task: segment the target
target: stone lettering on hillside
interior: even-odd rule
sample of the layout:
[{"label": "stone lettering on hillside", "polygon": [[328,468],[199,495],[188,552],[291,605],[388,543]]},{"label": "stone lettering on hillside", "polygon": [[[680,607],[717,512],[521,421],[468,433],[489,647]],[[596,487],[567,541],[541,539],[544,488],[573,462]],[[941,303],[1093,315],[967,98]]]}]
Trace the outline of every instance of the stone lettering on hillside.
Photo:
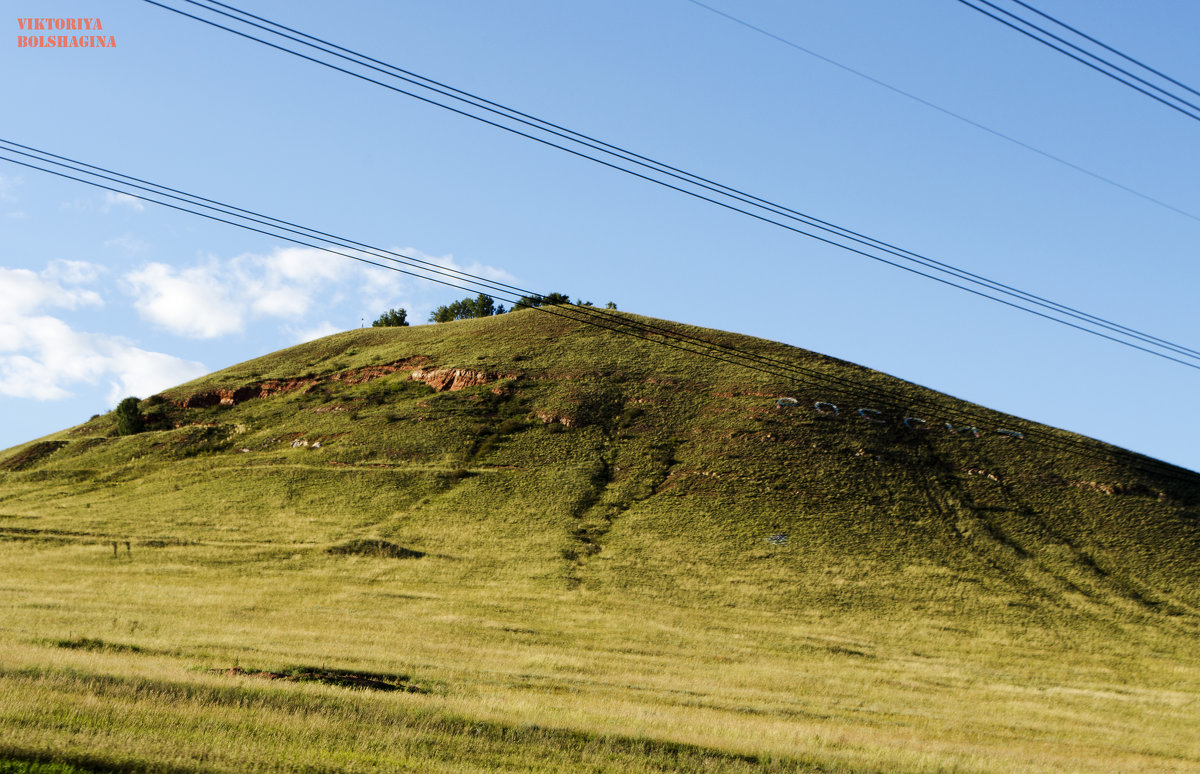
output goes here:
[{"label": "stone lettering on hillside", "polygon": [[[857,420],[878,425],[898,424],[908,430],[915,432],[930,432],[938,426],[923,418],[911,416],[904,416],[898,420],[891,418],[881,410],[865,407],[861,407],[854,410],[851,416]],[[949,422],[942,422],[942,429],[951,434],[975,438],[980,437],[980,430],[974,426],[956,425]],[[837,405],[827,401],[817,401],[814,405],[814,410],[819,416],[830,417],[843,417],[842,411]],[[799,400],[789,397],[781,397],[776,400],[776,408],[790,410],[800,407]],[[1010,439],[1024,439],[1024,434],[1015,430],[996,428],[994,433]]]}]

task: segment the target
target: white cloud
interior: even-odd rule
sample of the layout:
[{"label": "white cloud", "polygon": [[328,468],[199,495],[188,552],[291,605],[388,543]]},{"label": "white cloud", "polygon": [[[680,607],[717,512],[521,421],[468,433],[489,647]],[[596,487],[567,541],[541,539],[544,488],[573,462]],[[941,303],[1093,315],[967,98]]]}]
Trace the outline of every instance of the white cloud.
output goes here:
[{"label": "white cloud", "polygon": [[285,279],[310,281],[314,279],[330,281],[339,279],[346,274],[349,267],[347,259],[341,256],[310,248],[280,248],[269,256],[261,257],[248,254],[241,258],[276,272]]},{"label": "white cloud", "polygon": [[37,312],[47,307],[72,308],[103,303],[95,291],[63,285],[77,285],[94,281],[100,270],[96,265],[75,261],[56,261],[40,274],[26,269],[0,269],[0,369],[0,396],[54,400],[72,396],[69,387],[80,383],[94,385],[107,378],[112,386],[110,397],[121,392],[146,394],[199,376],[207,370],[202,364],[140,349],[121,337],[75,331],[63,320]]},{"label": "white cloud", "polygon": [[135,307],[147,319],[177,334],[197,338],[212,338],[241,331],[249,321],[264,318],[293,322],[303,321],[319,303],[319,299],[335,288],[349,271],[346,260],[311,248],[281,248],[268,255],[244,254],[225,261],[210,259],[198,266],[181,270],[161,263],[151,263],[125,276],[128,287],[135,296]]},{"label": "white cloud", "polygon": [[64,287],[64,285],[77,285],[90,280],[85,278],[89,272],[97,272],[99,268],[85,262],[67,261],[58,261],[39,274],[27,269],[9,269],[0,267],[0,323],[8,316],[27,314],[44,307],[61,307],[71,309],[84,305],[100,305],[103,301],[96,292],[85,289]]},{"label": "white cloud", "polygon": [[[126,288],[135,296],[134,305],[144,318],[176,334],[197,338],[212,338],[238,332],[254,321],[272,319],[281,323],[280,332],[305,341],[340,329],[332,320],[340,318],[356,326],[359,316],[372,316],[395,306],[404,306],[412,312],[430,306],[424,299],[444,294],[444,287],[311,248],[289,247],[265,255],[246,253],[224,261],[209,259],[191,268],[177,268],[161,263],[151,263],[125,276]],[[461,270],[493,279],[512,280],[510,274],[476,262],[464,269],[450,256],[433,257],[411,248],[396,251],[449,270]],[[382,263],[381,259],[357,252],[351,253]],[[324,321],[314,327],[313,319]]]},{"label": "white cloud", "polygon": [[177,334],[194,338],[211,338],[241,330],[244,324],[243,305],[233,297],[236,289],[230,283],[221,281],[222,267],[214,261],[206,265],[180,271],[163,263],[153,263],[126,275],[125,279],[135,296],[135,306],[142,316]]},{"label": "white cloud", "polygon": [[110,382],[110,389],[107,396],[110,403],[115,404],[121,399],[132,395],[142,397],[154,394],[166,388],[192,380],[208,372],[203,363],[185,360],[161,353],[148,351],[129,346],[115,348],[110,357],[110,374],[114,377]]},{"label": "white cloud", "polygon": [[12,397],[51,400],[71,397],[69,387],[80,383],[94,385],[105,379],[111,384],[108,397],[111,402],[131,394],[144,396],[173,385],[194,379],[208,371],[203,364],[141,349],[119,337],[76,331],[61,320],[46,315],[21,319],[26,334],[21,341],[20,354],[0,355],[0,394]]},{"label": "white cloud", "polygon": [[104,204],[103,211],[108,213],[113,207],[122,206],[136,212],[142,212],[145,208],[143,201],[129,194],[107,191],[104,195]]},{"label": "white cloud", "polygon": [[344,330],[328,321],[323,321],[317,325],[312,327],[299,329],[289,327],[287,331],[293,338],[296,343],[303,343],[337,333]]}]

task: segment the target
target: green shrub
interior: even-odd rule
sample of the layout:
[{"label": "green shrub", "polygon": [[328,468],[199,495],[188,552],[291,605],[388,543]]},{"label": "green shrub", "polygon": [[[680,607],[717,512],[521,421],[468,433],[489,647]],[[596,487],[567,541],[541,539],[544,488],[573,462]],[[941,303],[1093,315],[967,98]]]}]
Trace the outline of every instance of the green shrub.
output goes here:
[{"label": "green shrub", "polygon": [[127,397],[120,402],[115,409],[117,434],[122,436],[140,433],[145,429],[144,422],[139,407],[139,399],[135,397]]}]

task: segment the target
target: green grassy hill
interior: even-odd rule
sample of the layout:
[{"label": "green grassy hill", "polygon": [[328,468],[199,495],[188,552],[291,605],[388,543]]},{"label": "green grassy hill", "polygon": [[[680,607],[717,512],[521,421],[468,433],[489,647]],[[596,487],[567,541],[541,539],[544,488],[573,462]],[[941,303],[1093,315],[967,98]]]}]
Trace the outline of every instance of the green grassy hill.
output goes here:
[{"label": "green grassy hill", "polygon": [[0,454],[0,742],[0,771],[470,770],[1185,771],[1200,766],[1195,730],[1200,664],[1193,646],[1200,622],[1200,476],[938,394],[867,369],[777,343],[653,320],[674,331],[795,364],[841,389],[803,384],[533,311],[431,326],[353,330],[240,364],[142,401],[148,431],[118,438],[112,414]]}]

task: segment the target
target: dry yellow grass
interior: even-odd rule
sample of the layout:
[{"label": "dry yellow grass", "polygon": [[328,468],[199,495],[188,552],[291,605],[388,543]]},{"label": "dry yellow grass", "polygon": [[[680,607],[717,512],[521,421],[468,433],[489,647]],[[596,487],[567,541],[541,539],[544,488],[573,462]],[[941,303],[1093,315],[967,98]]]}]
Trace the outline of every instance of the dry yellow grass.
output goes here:
[{"label": "dry yellow grass", "polygon": [[[706,608],[557,590],[538,584],[446,582],[462,561],[435,557],[414,561],[333,557],[305,548],[230,546],[139,547],[115,559],[106,545],[0,542],[5,621],[0,637],[0,731],[6,751],[202,770],[411,769],[489,770],[494,768],[668,770],[706,760],[715,768],[881,771],[1189,771],[1200,762],[1200,738],[1195,733],[1200,664],[1188,651],[1190,637],[1140,627],[1131,633],[1076,621],[1072,626],[1015,632],[998,626],[963,633],[918,620],[899,632],[894,623],[778,609]],[[383,693],[211,673],[211,669],[279,670],[292,663],[405,674],[428,693]],[[686,744],[692,757],[664,753],[660,743]],[[94,650],[59,645],[89,639]]]}]

